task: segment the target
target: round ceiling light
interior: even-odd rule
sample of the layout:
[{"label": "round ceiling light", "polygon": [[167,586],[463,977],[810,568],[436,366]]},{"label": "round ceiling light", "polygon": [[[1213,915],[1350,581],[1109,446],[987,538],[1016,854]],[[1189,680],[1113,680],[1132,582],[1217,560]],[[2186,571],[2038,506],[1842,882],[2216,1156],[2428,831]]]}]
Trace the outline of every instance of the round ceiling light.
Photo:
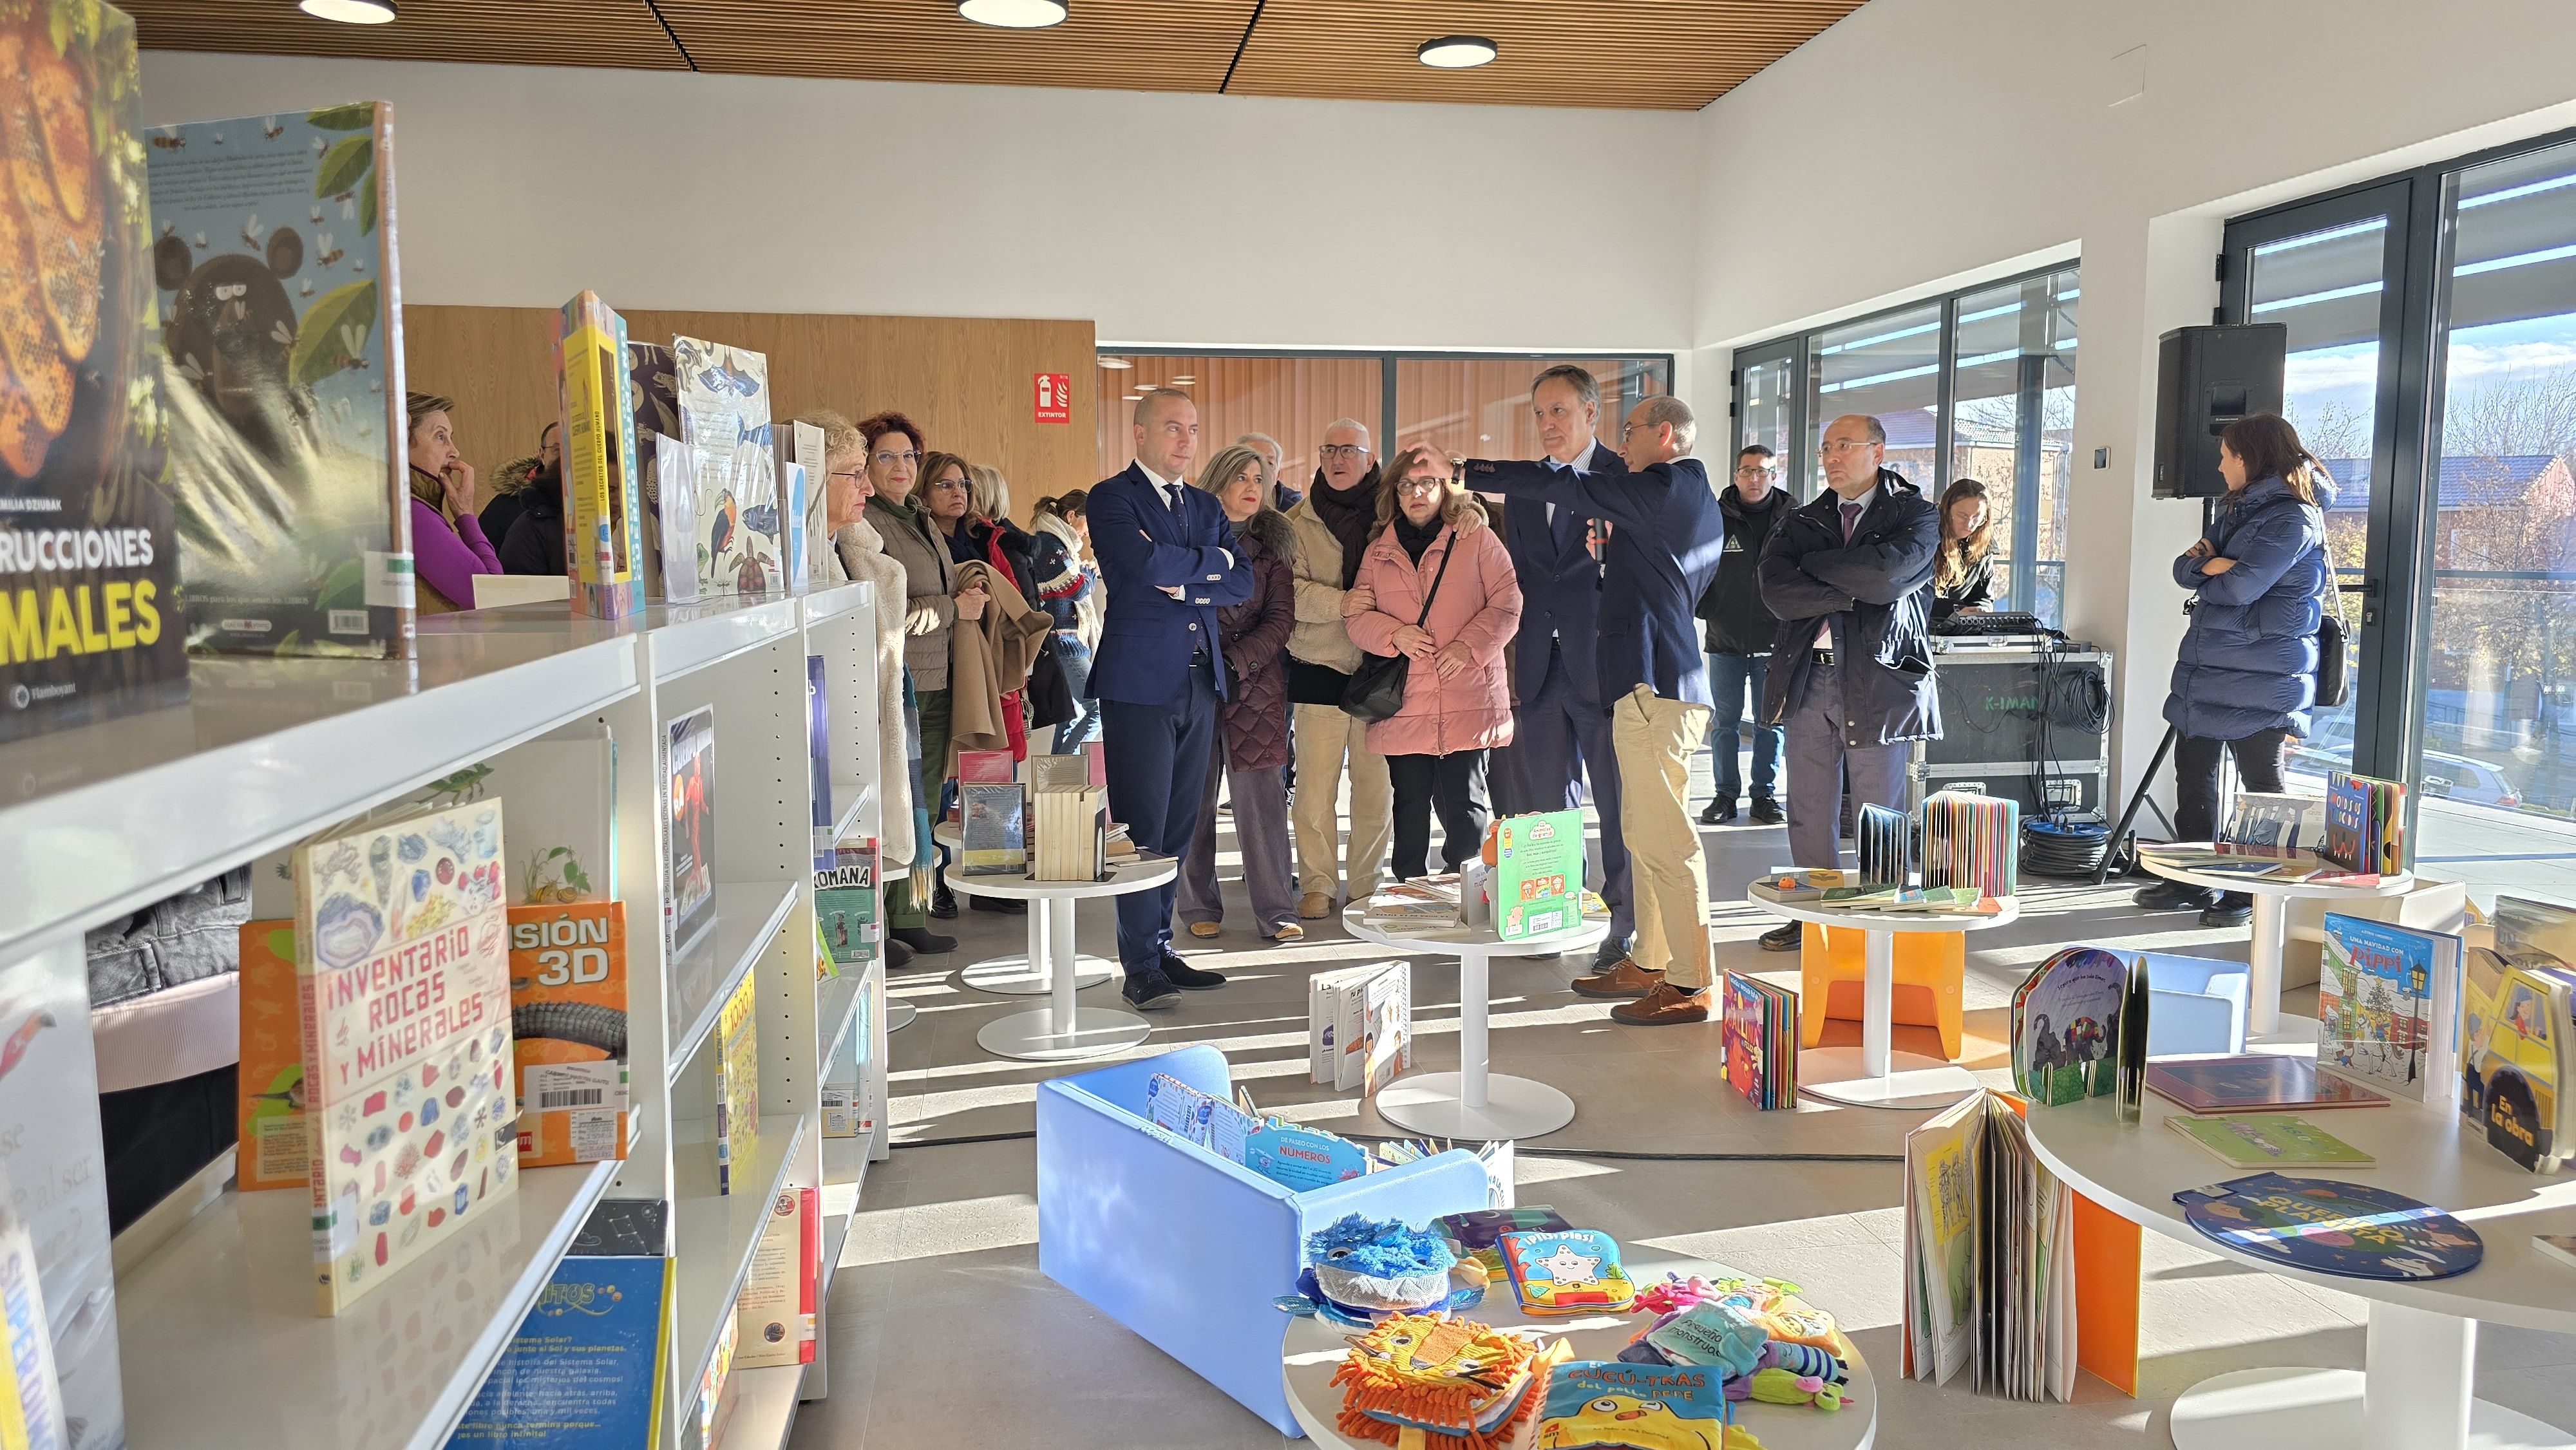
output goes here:
[{"label": "round ceiling light", "polygon": [[389,24],[397,19],[396,0],[298,0],[299,8],[306,14],[329,21],[352,24]]},{"label": "round ceiling light", "polygon": [[1498,57],[1498,48],[1495,42],[1486,37],[1471,35],[1452,35],[1440,37],[1424,42],[1417,50],[1417,60],[1428,66],[1447,69],[1471,68],[1489,63]]},{"label": "round ceiling light", "polygon": [[962,17],[972,22],[1001,28],[1032,29],[1049,27],[1063,22],[1068,16],[1068,0],[958,0],[958,10]]},{"label": "round ceiling light", "polygon": [[1097,365],[1102,369],[1123,370],[1130,369],[1133,365],[1129,359],[1103,356],[1097,359]]}]

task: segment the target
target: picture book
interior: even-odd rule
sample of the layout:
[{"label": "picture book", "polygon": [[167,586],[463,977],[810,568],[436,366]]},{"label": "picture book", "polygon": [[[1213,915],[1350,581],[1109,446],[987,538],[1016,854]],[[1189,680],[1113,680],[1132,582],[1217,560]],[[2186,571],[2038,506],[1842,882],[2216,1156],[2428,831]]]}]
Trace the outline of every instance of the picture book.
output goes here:
[{"label": "picture book", "polygon": [[392,107],[364,101],[301,112],[155,127],[148,138],[152,263],[166,356],[167,470],[179,507],[187,643],[191,649],[267,655],[403,656],[409,652],[413,614],[471,607],[473,601],[441,599],[412,573],[410,476],[394,206]]},{"label": "picture book", "polygon": [[2163,1058],[2149,1062],[2145,1074],[2146,1089],[2194,1113],[2209,1114],[2386,1106],[2390,1100],[2385,1094],[2330,1074],[2319,1074],[2309,1058],[2262,1053],[2188,1058]]},{"label": "picture book", "polygon": [[1574,1227],[1549,1205],[1526,1206],[1465,1211],[1441,1216],[1434,1222],[1461,1258],[1493,1250],[1503,1234],[1516,1231],[1561,1231]]},{"label": "picture book", "polygon": [[[510,1447],[514,1450],[652,1450],[658,1443],[670,1351],[667,1304],[676,1259],[665,1256],[667,1205],[662,1201],[601,1202],[558,1265],[447,1442],[452,1447]],[[659,1218],[636,1210],[660,1210]]]},{"label": "picture book", "polygon": [[2074,947],[2060,951],[2036,968],[2015,994],[2011,1011],[2012,1065],[2015,1089],[2036,1103],[2053,1106],[2114,1093],[2131,968],[2129,961],[2101,948]]},{"label": "picture book", "polygon": [[1445,1450],[1493,1450],[1526,1440],[1527,1422],[1539,1407],[1538,1381],[1549,1372],[1549,1361],[1530,1338],[1444,1313],[1418,1314],[1392,1311],[1349,1338],[1351,1348],[1330,1382],[1341,1392],[1340,1428],[1346,1444],[1366,1440],[1396,1446],[1441,1447]]},{"label": "picture book", "polygon": [[1698,1365],[1651,1365],[1618,1361],[1572,1361],[1556,1365],[1549,1375],[1533,1444],[1551,1450],[1581,1447],[1718,1447],[1742,1442],[1728,1435],[1730,1415],[1722,1367]]},{"label": "picture book", "polygon": [[2296,1115],[2250,1113],[2206,1117],[2175,1114],[2166,1116],[2165,1123],[2171,1129],[2233,1167],[2300,1166],[2367,1167],[2376,1163],[2375,1157],[2336,1138]]},{"label": "picture book", "polygon": [[2510,965],[2492,952],[2471,953],[2465,986],[2461,1110],[2481,1126],[2489,1145],[2524,1168],[2544,1173],[2562,1167],[2576,1143],[2576,1104],[2562,1089],[2576,1072],[2570,1050],[2576,1047],[2576,1022],[2571,1022],[2571,998],[2576,996],[2576,975],[2555,967]]},{"label": "picture book", "polygon": [[773,437],[780,475],[780,498],[794,507],[782,507],[782,523],[786,532],[782,554],[789,587],[802,589],[828,578],[824,556],[829,547],[828,499],[829,489],[822,428],[800,421],[781,421],[773,424]]},{"label": "picture book", "polygon": [[2286,849],[2316,849],[2323,840],[2327,804],[2322,798],[2274,793],[2242,792],[2237,796],[2230,819],[2220,838],[2221,842]]},{"label": "picture book", "polygon": [[961,783],[1009,783],[1016,781],[1016,764],[1009,750],[961,750],[956,752],[957,764],[956,779]]},{"label": "picture book", "polygon": [[816,1294],[821,1244],[820,1188],[789,1186],[774,1194],[770,1214],[762,1229],[736,1307],[739,1335],[734,1361],[737,1368],[756,1368],[812,1362],[816,1337]]},{"label": "picture book", "polygon": [[1513,1231],[1502,1235],[1497,1244],[1521,1308],[1529,1314],[1545,1316],[1625,1312],[1634,1304],[1635,1288],[1621,1262],[1619,1246],[1610,1236],[1595,1229]]},{"label": "picture book", "polygon": [[14,1208],[0,1207],[0,1362],[11,1371],[4,1391],[0,1391],[0,1444],[15,1450],[69,1450],[75,1443],[74,1427],[66,1420],[37,1253],[26,1223]]},{"label": "picture book", "polygon": [[1212,1097],[1166,1074],[1157,1073],[1147,1082],[1146,1121],[1234,1163],[1244,1162],[1244,1141],[1262,1125],[1233,1103]]},{"label": "picture book", "polygon": [[1393,961],[1316,972],[1309,977],[1309,1043],[1311,1081],[1345,1091],[1357,1088],[1372,1092],[1387,1079],[1411,1066],[1410,963]]},{"label": "picture book", "polygon": [[1242,1165],[1298,1192],[1361,1176],[1371,1171],[1368,1156],[1360,1145],[1326,1131],[1271,1119],[1244,1135]]},{"label": "picture book", "polygon": [[2576,1268],[2576,1234],[2540,1234],[2532,1236],[2532,1246],[2538,1255],[2570,1268]]},{"label": "picture book", "polygon": [[713,748],[714,710],[707,705],[669,722],[664,755],[664,805],[669,813],[665,890],[665,940],[667,955],[676,958],[689,952],[714,925],[715,907],[713,861],[716,786]]},{"label": "picture book", "polygon": [[509,908],[512,1048],[518,1095],[517,1155],[522,1168],[624,1159],[629,1137],[628,964],[624,903],[611,901]]},{"label": "picture book", "polygon": [[2447,1212],[2386,1189],[2325,1179],[2262,1173],[2173,1194],[2189,1223],[2217,1242],[2261,1258],[2318,1273],[2369,1279],[2425,1281],[2466,1273],[2483,1259],[2483,1243],[2476,1231]]},{"label": "picture book", "polygon": [[1411,1068],[1413,1048],[1410,962],[1396,961],[1366,980],[1358,993],[1362,1050],[1358,1055],[1359,1079],[1355,1085],[1369,1097]]},{"label": "picture book", "polygon": [[732,1314],[723,1315],[717,1341],[706,1367],[701,1371],[689,1419],[696,1428],[695,1450],[716,1450],[722,1443],[723,1430],[738,1399],[732,1368],[739,1344],[739,1316]]},{"label": "picture book", "polygon": [[126,14],[94,0],[42,0],[0,39],[0,62],[11,82],[0,94],[0,121],[19,180],[0,199],[0,278],[9,325],[0,377],[0,486],[17,527],[0,531],[0,743],[186,700],[188,691],[173,478],[158,467],[165,388],[179,386],[156,355],[153,223],[147,200],[135,24]]},{"label": "picture book", "polygon": [[1580,927],[1585,866],[1585,831],[1580,810],[1504,817],[1496,823],[1493,883],[1497,936],[1506,941],[1522,940]]},{"label": "picture book", "polygon": [[1721,1006],[1721,1047],[1728,1084],[1757,1108],[1771,1110],[1796,1107],[1798,994],[1742,973],[1726,973]]},{"label": "picture book", "polygon": [[2491,915],[2495,949],[2511,964],[2525,966],[2576,966],[2576,910],[2554,903],[2507,895],[2498,895]]},{"label": "picture book", "polygon": [[[629,339],[626,348],[629,393],[633,406],[629,430],[637,456],[638,501],[642,515],[642,535],[645,551],[641,561],[648,597],[662,598],[664,589],[664,555],[661,524],[663,497],[660,485],[661,440],[667,438],[677,444],[681,437],[673,359],[669,347]],[[690,550],[673,551],[686,556],[686,572],[693,591],[696,562]]]},{"label": "picture book", "polygon": [[702,451],[670,434],[655,434],[653,440],[655,490],[650,497],[651,537],[672,542],[656,551],[659,573],[648,579],[648,587],[669,605],[697,603],[705,594],[700,581],[695,551],[697,458]]},{"label": "picture book", "polygon": [[1023,788],[1015,781],[996,782],[961,781],[962,838],[956,868],[961,875],[1025,875],[1027,860]]},{"label": "picture book", "polygon": [[740,348],[683,336],[673,338],[672,357],[682,441],[695,447],[696,555],[699,584],[704,594],[758,594],[783,586],[782,533],[765,355]]},{"label": "picture book", "polygon": [[1930,1354],[1918,1357],[1916,1374],[1945,1384],[1971,1359],[1978,1280],[1978,1176],[1987,1111],[1980,1105],[1946,1111],[1906,1138],[1905,1204],[1907,1220],[1909,1319],[1930,1346]]},{"label": "picture book", "polygon": [[[2089,1310],[2077,1279],[2077,1195],[2049,1172],[2032,1148],[2026,1123],[2012,1101],[1990,1090],[1966,1097],[1907,1135],[1904,1187],[1905,1364],[1910,1377],[1946,1381],[1965,1367],[1973,1388],[2021,1400],[2066,1400],[2071,1396],[2080,1350],[2076,1321]],[[2117,1375],[2116,1356],[2105,1345],[2101,1369]]]},{"label": "picture book", "polygon": [[811,799],[812,846],[818,862],[832,850],[838,821],[835,805],[831,764],[829,694],[825,659],[818,654],[807,658],[806,696],[809,755],[809,791]]},{"label": "picture book", "polygon": [[319,1308],[336,1314],[516,1188],[503,807],[495,800],[334,830],[297,847],[294,859],[298,903],[294,928]]},{"label": "picture book", "polygon": [[1861,805],[1854,841],[1858,860],[1858,884],[1865,888],[1908,885],[1913,865],[1913,823],[1904,812],[1872,804]]},{"label": "picture book", "polygon": [[2325,830],[2318,854],[2344,871],[2388,875],[2405,869],[2403,784],[2338,771],[2329,772],[2325,808]]},{"label": "picture book", "polygon": [[715,1029],[717,1183],[719,1195],[741,1191],[766,1192],[768,1184],[750,1184],[738,1175],[747,1174],[756,1153],[759,1122],[760,1053],[756,1001],[757,972],[747,972],[720,1010]]},{"label": "picture book", "polygon": [[2324,917],[2318,1012],[2320,1024],[2317,1066],[2389,1093],[2421,1101],[2448,1102],[2459,1084],[2458,1010],[2461,993],[2462,941],[2458,937],[2329,911]]},{"label": "picture book", "polygon": [[879,909],[879,849],[872,840],[835,847],[814,873],[815,907],[821,938],[831,964],[842,974],[861,972],[880,954],[883,927]]},{"label": "picture book", "polygon": [[2015,895],[2020,844],[2019,807],[2013,799],[1971,792],[1947,790],[1929,795],[1922,804],[1922,877],[1925,888],[1966,888],[1977,896],[2008,897]]},{"label": "picture book", "polygon": [[647,574],[634,398],[625,321],[594,292],[584,290],[560,308],[557,361],[565,508],[563,524],[565,561],[577,610],[598,617],[621,617],[643,607]]},{"label": "picture book", "polygon": [[291,915],[282,919],[252,919],[238,929],[239,964],[236,981],[240,1007],[240,1054],[237,1070],[237,1185],[243,1191],[310,1188],[310,1151],[306,1135],[304,1066],[299,987],[295,964],[294,920]]},{"label": "picture book", "polygon": [[1782,866],[1754,879],[1747,887],[1751,894],[1766,900],[1787,903],[1821,901],[1827,890],[1853,884],[1844,871],[1828,868],[1806,869]]}]

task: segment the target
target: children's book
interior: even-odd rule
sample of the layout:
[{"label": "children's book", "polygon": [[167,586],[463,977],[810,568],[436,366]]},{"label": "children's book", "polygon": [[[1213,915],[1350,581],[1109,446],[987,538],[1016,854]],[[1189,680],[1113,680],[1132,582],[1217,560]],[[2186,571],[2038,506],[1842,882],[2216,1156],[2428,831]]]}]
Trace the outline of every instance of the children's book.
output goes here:
[{"label": "children's book", "polygon": [[[166,393],[185,392],[198,421],[214,413],[197,382],[169,373],[156,336],[156,272],[188,278],[200,249],[181,236],[155,242],[144,158],[162,155],[145,149],[134,20],[94,0],[48,0],[14,7],[0,46],[0,99],[16,184],[0,189],[0,218],[5,218],[6,363],[0,370],[0,488],[12,527],[0,530],[0,743],[187,700],[180,537],[173,507],[182,479],[164,473]],[[276,286],[260,258],[236,256],[238,266]],[[237,248],[232,222],[210,233]],[[246,470],[233,481],[254,488],[263,481]]]},{"label": "children's book", "polygon": [[2561,967],[2576,966],[2576,910],[2556,903],[2499,894],[2492,914],[2495,948],[2509,963],[2522,966]]},{"label": "children's book", "polygon": [[517,1187],[502,805],[487,801],[329,832],[297,848],[294,858],[298,903],[294,931],[319,1308],[335,1315]]},{"label": "children's book", "polygon": [[628,971],[624,903],[610,901],[509,908],[512,1047],[518,1094],[517,1156],[522,1168],[624,1159],[629,1135]]},{"label": "children's book", "polygon": [[2447,1212],[2382,1188],[2319,1178],[2291,1177],[2267,1172],[2173,1194],[2189,1223],[2214,1240],[2255,1256],[2318,1273],[2369,1279],[2420,1281],[2449,1277],[2474,1269],[2483,1257],[2483,1244],[2476,1231]]},{"label": "children's book", "polygon": [[[151,266],[172,382],[165,392],[169,479],[180,509],[187,646],[230,653],[391,658],[409,654],[414,612],[472,608],[473,599],[443,600],[412,572],[411,493],[395,220],[392,106],[364,101],[295,113],[155,127],[150,138]],[[140,253],[121,259],[138,276]]]},{"label": "children's book", "polygon": [[1727,973],[1722,996],[1721,1045],[1728,1084],[1757,1108],[1767,1110],[1796,1107],[1797,994],[1744,973]]},{"label": "children's book", "polygon": [[1619,1246],[1608,1234],[1588,1229],[1507,1232],[1496,1243],[1524,1312],[1544,1316],[1624,1312],[1634,1304],[1635,1287],[1621,1263]]},{"label": "children's book", "polygon": [[1496,863],[1492,875],[1495,932],[1501,939],[1512,942],[1579,927],[1585,867],[1585,833],[1580,810],[1504,817],[1495,826]]},{"label": "children's book", "polygon": [[2346,872],[2388,875],[2404,869],[2403,784],[2342,772],[2328,773],[2324,836],[2317,853]]},{"label": "children's book", "polygon": [[2318,1006],[2319,1025],[2318,1067],[2394,1095],[2447,1104],[2458,1090],[2462,941],[2457,937],[2329,911],[2323,918],[2323,947]]},{"label": "children's book", "polygon": [[716,791],[713,743],[714,708],[707,705],[669,722],[664,757],[664,807],[669,812],[665,891],[665,938],[667,954],[675,959],[688,953],[714,925],[713,819]]},{"label": "children's book", "polygon": [[74,1427],[66,1420],[50,1325],[41,1280],[42,1268],[27,1225],[14,1208],[0,1206],[0,1360],[10,1371],[5,1391],[0,1391],[0,1444],[15,1450],[69,1450],[74,1443]]},{"label": "children's book", "polygon": [[[2078,1319],[2089,1312],[2077,1280],[2077,1197],[2037,1160],[2021,1113],[2001,1094],[1980,1091],[1944,1111],[1907,1136],[1905,1182],[1905,1312],[1907,1373],[1944,1382],[1966,1367],[1974,1388],[2021,1400],[2069,1399],[2079,1358]],[[2117,1375],[2116,1355],[2106,1343],[2103,1368]],[[2134,1312],[2135,1269],[2129,1268],[2130,1308]]]},{"label": "children's book", "polygon": [[962,781],[959,787],[962,818],[957,870],[962,875],[1024,875],[1027,867],[1025,792],[1015,780],[998,782]]},{"label": "children's book", "polygon": [[755,1155],[759,1122],[759,1034],[755,1007],[758,972],[748,972],[720,1010],[716,1026],[716,1135],[718,1192],[767,1191],[767,1184],[748,1184],[743,1177]]},{"label": "children's book", "polygon": [[879,954],[883,928],[879,913],[878,846],[872,839],[835,847],[815,873],[815,906],[820,936],[830,964],[842,975],[862,973]]},{"label": "children's book", "polygon": [[811,654],[807,661],[807,712],[812,845],[819,866],[832,850],[837,822],[831,764],[829,694],[825,657]]},{"label": "children's book", "polygon": [[1864,804],[1860,809],[1855,835],[1859,885],[1865,888],[1902,887],[1908,883],[1913,864],[1913,826],[1906,813],[1875,804]]},{"label": "children's book", "polygon": [[639,443],[633,427],[636,409],[625,321],[594,292],[584,290],[562,306],[557,351],[563,479],[565,496],[564,554],[576,609],[596,617],[621,617],[643,607],[650,570],[645,555]]},{"label": "children's book", "polygon": [[2215,1114],[2387,1106],[2390,1100],[2385,1094],[2330,1074],[2319,1074],[2308,1058],[2260,1053],[2189,1058],[2162,1058],[2147,1064],[2145,1089],[2198,1114]]},{"label": "children's book", "polygon": [[2576,1072],[2576,1021],[2571,1021],[2571,1002],[2576,1000],[2576,973],[2551,966],[2515,965],[2491,950],[2466,954],[2461,1110],[2482,1128],[2491,1147],[2534,1172],[2551,1172],[2563,1165],[2576,1141],[2576,1103],[2563,1089]]},{"label": "children's book", "polygon": [[2220,837],[2221,842],[2286,850],[2319,847],[2324,835],[2326,803],[2322,798],[2286,794],[2245,792],[2238,795],[2227,827]]},{"label": "children's book", "polygon": [[827,476],[823,429],[803,421],[779,421],[772,424],[772,435],[781,475],[781,500],[788,500],[792,475],[796,508],[782,509],[782,521],[789,533],[783,555],[791,587],[802,588],[828,578],[825,555],[829,548],[828,501],[831,483]]},{"label": "children's book", "polygon": [[816,1295],[821,1247],[820,1188],[789,1186],[774,1195],[770,1215],[762,1230],[735,1310],[739,1319],[735,1367],[756,1368],[813,1362],[816,1335]]},{"label": "children's book", "polygon": [[516,1450],[649,1450],[658,1443],[670,1346],[666,1301],[676,1260],[666,1256],[666,1202],[609,1200],[595,1208],[447,1442],[452,1447],[506,1446]]},{"label": "children's book", "polygon": [[1822,901],[1828,889],[1851,885],[1846,873],[1838,869],[1781,867],[1773,869],[1749,883],[1748,889],[1752,895],[1774,902],[1789,903]]},{"label": "children's book", "polygon": [[2114,1093],[2131,965],[2113,952],[2080,946],[2058,952],[2034,970],[2014,996],[2011,1017],[2013,1075],[2016,1090],[2038,1103],[2053,1106]]},{"label": "children's book", "polygon": [[299,987],[295,964],[295,924],[291,915],[281,919],[252,919],[239,928],[237,986],[240,1008],[240,1056],[237,1068],[237,1131],[236,1180],[240,1190],[310,1189],[310,1154],[305,1113],[305,1075]]},{"label": "children's book", "polygon": [[672,354],[682,441],[695,448],[696,552],[700,587],[705,594],[757,594],[783,586],[782,530],[765,355],[745,349],[683,336],[673,339]]},{"label": "children's book", "polygon": [[1922,804],[1922,878],[1926,889],[1949,887],[1963,890],[1968,899],[2012,897],[2017,890],[2017,865],[2020,851],[2019,806],[2013,799],[1966,791],[1941,791],[1928,796]]},{"label": "children's book", "polygon": [[2366,1167],[2376,1163],[2375,1157],[2332,1136],[2293,1114],[2249,1113],[2207,1117],[2170,1114],[2164,1119],[2168,1127],[2233,1167],[2302,1166]]},{"label": "children's book", "polygon": [[1575,1361],[1557,1365],[1550,1374],[1533,1445],[1547,1448],[1628,1447],[1663,1450],[1667,1447],[1716,1447],[1745,1443],[1726,1429],[1731,1418],[1721,1367],[1698,1365],[1650,1365],[1619,1361]]},{"label": "children's book", "polygon": [[1359,1088],[1368,1094],[1411,1066],[1410,964],[1400,960],[1318,972],[1309,978],[1309,1031],[1310,1077],[1315,1083],[1343,1090]]},{"label": "children's book", "polygon": [[2533,1248],[2539,1255],[2570,1268],[2576,1268],[2576,1234],[2539,1234],[2532,1237]]}]

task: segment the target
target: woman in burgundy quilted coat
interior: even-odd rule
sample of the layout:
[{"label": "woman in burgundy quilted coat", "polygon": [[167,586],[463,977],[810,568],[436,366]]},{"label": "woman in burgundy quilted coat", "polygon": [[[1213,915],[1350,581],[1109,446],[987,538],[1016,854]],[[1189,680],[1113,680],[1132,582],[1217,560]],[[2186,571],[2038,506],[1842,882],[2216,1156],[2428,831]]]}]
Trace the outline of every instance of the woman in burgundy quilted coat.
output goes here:
[{"label": "woman in burgundy quilted coat", "polygon": [[1234,549],[1252,568],[1256,587],[1250,600],[1220,611],[1219,633],[1228,675],[1227,700],[1221,704],[1213,764],[1202,795],[1200,822],[1179,881],[1178,913],[1194,937],[1218,936],[1223,909],[1214,867],[1219,777],[1231,781],[1231,815],[1257,930],[1273,941],[1299,941],[1284,772],[1289,756],[1284,650],[1294,623],[1293,539],[1286,517],[1267,505],[1275,480],[1262,456],[1238,445],[1222,451],[1202,471],[1197,485],[1216,496],[1233,525]]}]

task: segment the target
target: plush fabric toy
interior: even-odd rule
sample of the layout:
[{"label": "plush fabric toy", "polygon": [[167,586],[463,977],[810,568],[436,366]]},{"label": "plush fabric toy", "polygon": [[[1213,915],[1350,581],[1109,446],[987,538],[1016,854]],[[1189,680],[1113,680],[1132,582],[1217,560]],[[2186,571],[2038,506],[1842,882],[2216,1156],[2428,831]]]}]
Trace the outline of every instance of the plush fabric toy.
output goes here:
[{"label": "plush fabric toy", "polygon": [[1438,1234],[1411,1228],[1399,1221],[1371,1221],[1352,1213],[1309,1236],[1305,1249],[1319,1290],[1333,1302],[1365,1314],[1433,1308],[1446,1304],[1452,1291],[1449,1273],[1458,1261]]},{"label": "plush fabric toy", "polygon": [[1827,1411],[1839,1410],[1846,1401],[1840,1390],[1829,1382],[1814,1376],[1800,1376],[1782,1368],[1763,1368],[1744,1378],[1729,1380],[1724,1391],[1730,1400],[1750,1399],[1761,1402],[1788,1405],[1811,1405]]},{"label": "plush fabric toy", "polygon": [[1537,1407],[1536,1386],[1544,1368],[1566,1357],[1562,1341],[1543,1351],[1532,1341],[1470,1321],[1397,1313],[1348,1342],[1353,1346],[1331,1383],[1344,1389],[1344,1403],[1336,1424],[1344,1434],[1414,1450],[1496,1450]]}]

